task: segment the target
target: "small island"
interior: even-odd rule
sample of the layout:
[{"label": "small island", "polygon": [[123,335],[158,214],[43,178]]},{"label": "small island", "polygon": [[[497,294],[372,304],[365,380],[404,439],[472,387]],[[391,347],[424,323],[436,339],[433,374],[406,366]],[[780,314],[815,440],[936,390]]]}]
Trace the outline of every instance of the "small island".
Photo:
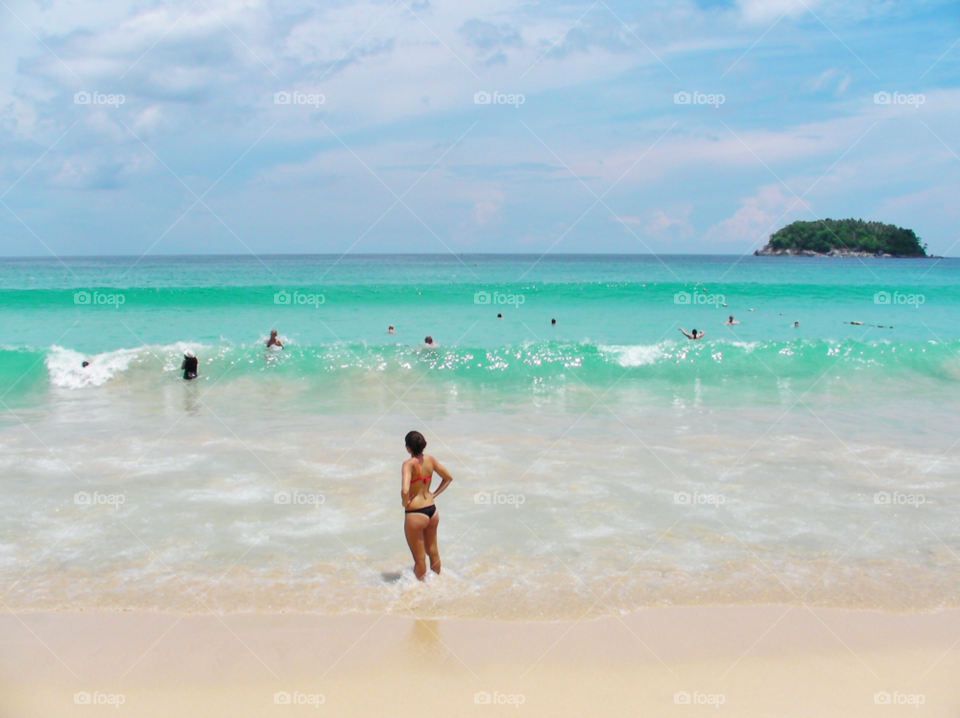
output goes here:
[{"label": "small island", "polygon": [[773,233],[768,244],[754,252],[754,256],[817,256],[840,257],[927,257],[926,245],[922,245],[914,231],[892,225],[855,219],[834,220],[825,219],[811,222],[797,221]]}]

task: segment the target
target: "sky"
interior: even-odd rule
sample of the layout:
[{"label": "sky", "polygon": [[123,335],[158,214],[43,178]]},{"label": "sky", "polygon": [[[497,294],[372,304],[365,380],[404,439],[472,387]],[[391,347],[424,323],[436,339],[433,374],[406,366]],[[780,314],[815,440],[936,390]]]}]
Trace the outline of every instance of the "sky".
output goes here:
[{"label": "sky", "polygon": [[567,252],[744,254],[764,245],[772,232],[794,221],[853,217],[913,228],[934,254],[960,257],[960,2],[842,0],[705,0],[549,2],[402,0],[324,2],[236,0],[1,0],[0,13],[0,256],[437,252]]}]

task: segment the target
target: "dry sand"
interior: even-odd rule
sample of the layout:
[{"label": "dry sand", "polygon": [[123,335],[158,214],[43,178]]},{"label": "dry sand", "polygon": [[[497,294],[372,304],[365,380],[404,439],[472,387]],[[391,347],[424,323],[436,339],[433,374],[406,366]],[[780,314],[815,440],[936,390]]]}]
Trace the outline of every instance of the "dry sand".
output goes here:
[{"label": "dry sand", "polygon": [[[716,715],[715,711],[744,716],[960,716],[960,610],[914,615],[783,606],[649,608],[628,616],[578,622],[422,621],[411,617],[358,615],[336,616],[241,614],[180,616],[148,613],[0,613],[0,716],[23,718],[103,715],[213,717],[320,715],[355,716],[671,716]],[[89,694],[91,704],[75,703],[75,694]],[[276,704],[276,694],[289,695],[291,704]],[[891,704],[877,704],[875,695],[889,695]]]}]

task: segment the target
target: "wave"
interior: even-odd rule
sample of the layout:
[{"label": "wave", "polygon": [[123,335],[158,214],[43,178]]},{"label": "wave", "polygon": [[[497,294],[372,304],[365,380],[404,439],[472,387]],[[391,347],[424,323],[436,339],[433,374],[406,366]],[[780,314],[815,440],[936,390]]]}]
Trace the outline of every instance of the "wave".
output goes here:
[{"label": "wave", "polygon": [[667,340],[655,344],[621,345],[557,341],[529,342],[493,348],[440,346],[436,348],[395,344],[334,343],[315,345],[288,344],[282,352],[265,351],[262,340],[245,345],[178,342],[170,345],[148,345],[89,354],[55,345],[46,349],[0,347],[0,374],[8,385],[42,381],[35,371],[24,379],[25,369],[43,359],[48,386],[68,390],[97,389],[120,381],[165,382],[177,379],[184,350],[191,349],[201,358],[201,380],[229,381],[253,377],[310,380],[326,385],[375,373],[386,380],[430,373],[426,381],[449,380],[480,387],[518,389],[548,382],[607,384],[617,380],[685,383],[696,379],[708,383],[817,378],[827,372],[836,376],[860,376],[871,379],[912,376],[953,383],[960,380],[960,342],[860,342],[852,340],[807,340],[740,342],[721,340],[694,342]]}]

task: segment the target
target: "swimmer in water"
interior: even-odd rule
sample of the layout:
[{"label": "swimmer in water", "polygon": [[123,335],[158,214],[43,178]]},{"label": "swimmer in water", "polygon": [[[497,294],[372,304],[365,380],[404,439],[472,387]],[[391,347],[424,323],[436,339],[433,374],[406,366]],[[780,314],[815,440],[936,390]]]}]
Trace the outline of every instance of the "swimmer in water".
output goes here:
[{"label": "swimmer in water", "polygon": [[502,319],[502,313],[498,313],[497,316],[498,319]]},{"label": "swimmer in water", "polygon": [[186,350],[184,353],[184,358],[181,367],[183,371],[183,379],[188,380],[195,379],[198,375],[198,359],[194,353],[190,350]]},{"label": "swimmer in water", "polygon": [[394,334],[395,332],[395,330],[394,325],[389,325],[388,330],[388,334]]},{"label": "swimmer in water", "polygon": [[551,325],[556,325],[557,321],[555,318],[552,318],[551,321]]},{"label": "swimmer in water", "polygon": [[735,320],[733,315],[730,315],[728,321],[724,323],[727,325],[735,325],[740,323],[739,321]]},{"label": "swimmer in water", "polygon": [[681,328],[680,327],[680,331],[689,339],[694,340],[698,340],[704,337],[705,333],[694,328],[689,334],[685,329]]},{"label": "swimmer in water", "polygon": [[[405,447],[411,458],[402,464],[402,477],[401,498],[405,511],[404,530],[406,539],[414,560],[414,573],[419,580],[423,580],[427,572],[426,557],[430,557],[430,567],[438,575],[441,571],[441,563],[437,542],[437,531],[439,518],[434,499],[449,486],[453,478],[443,465],[433,457],[424,453],[427,443],[421,432],[411,431],[405,436]],[[429,491],[433,473],[439,474],[442,480],[435,492]]]},{"label": "swimmer in water", "polygon": [[277,330],[273,329],[270,333],[270,336],[265,345],[269,348],[275,346],[280,347],[278,348],[283,349],[283,345],[280,339],[279,339]]},{"label": "swimmer in water", "polygon": [[432,336],[429,335],[425,337],[424,342],[426,346],[432,347],[436,346],[436,344],[432,337]]},{"label": "swimmer in water", "polygon": [[800,321],[795,321],[793,325],[794,328],[798,328],[800,323],[798,322]]},{"label": "swimmer in water", "polygon": [[91,363],[87,361],[83,361],[82,364],[82,368],[85,368],[89,366],[90,364]]}]

